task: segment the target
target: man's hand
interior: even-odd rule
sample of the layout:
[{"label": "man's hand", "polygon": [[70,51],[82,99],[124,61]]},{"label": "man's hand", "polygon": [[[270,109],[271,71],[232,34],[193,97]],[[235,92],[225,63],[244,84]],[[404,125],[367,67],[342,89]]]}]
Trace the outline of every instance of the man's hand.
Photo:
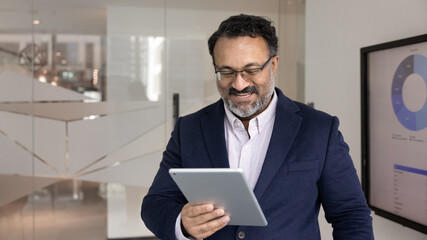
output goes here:
[{"label": "man's hand", "polygon": [[211,204],[207,204],[192,206],[191,204],[187,203],[183,208],[181,212],[181,218],[183,230],[194,238],[199,239],[208,237],[225,226],[230,220],[229,216],[226,216],[223,209],[214,209],[214,206]]}]

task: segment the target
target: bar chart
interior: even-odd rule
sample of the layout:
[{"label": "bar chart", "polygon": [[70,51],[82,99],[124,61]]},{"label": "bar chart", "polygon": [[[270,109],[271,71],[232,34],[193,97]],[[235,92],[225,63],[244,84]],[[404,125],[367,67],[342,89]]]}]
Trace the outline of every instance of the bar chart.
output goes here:
[{"label": "bar chart", "polygon": [[394,214],[406,216],[410,218],[414,221],[418,222],[422,224],[427,225],[427,170],[416,168],[411,167],[402,165],[394,164],[393,170],[394,172],[394,184],[393,189],[394,195],[394,199],[393,203],[394,207]]}]

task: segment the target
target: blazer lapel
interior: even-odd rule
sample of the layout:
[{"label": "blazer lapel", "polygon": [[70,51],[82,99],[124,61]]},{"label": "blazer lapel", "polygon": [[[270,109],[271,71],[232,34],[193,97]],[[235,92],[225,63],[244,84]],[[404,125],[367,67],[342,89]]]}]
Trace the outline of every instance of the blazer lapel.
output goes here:
[{"label": "blazer lapel", "polygon": [[222,100],[220,100],[213,106],[214,110],[207,115],[201,122],[203,135],[210,158],[214,168],[229,168],[229,164],[228,157],[225,140],[224,125],[224,116],[225,118],[224,104]]},{"label": "blazer lapel", "polygon": [[276,111],[276,116],[272,134],[266,156],[260,175],[254,190],[257,199],[261,199],[262,196],[270,183],[285,160],[290,148],[299,129],[302,119],[302,117],[296,114],[299,109],[293,102],[282,94],[280,90],[277,89],[278,101]]}]

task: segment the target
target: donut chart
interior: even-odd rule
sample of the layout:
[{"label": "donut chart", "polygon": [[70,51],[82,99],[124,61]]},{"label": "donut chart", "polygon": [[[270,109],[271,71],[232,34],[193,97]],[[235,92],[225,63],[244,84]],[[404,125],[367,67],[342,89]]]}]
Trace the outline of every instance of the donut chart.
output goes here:
[{"label": "donut chart", "polygon": [[411,111],[405,106],[402,95],[404,83],[408,77],[412,74],[417,74],[423,78],[427,87],[427,57],[419,54],[415,54],[407,57],[401,62],[397,68],[393,78],[391,93],[393,109],[396,116],[400,123],[406,128],[413,131],[418,131],[423,129],[427,127],[427,97],[425,100],[423,107],[419,111],[415,112]]}]

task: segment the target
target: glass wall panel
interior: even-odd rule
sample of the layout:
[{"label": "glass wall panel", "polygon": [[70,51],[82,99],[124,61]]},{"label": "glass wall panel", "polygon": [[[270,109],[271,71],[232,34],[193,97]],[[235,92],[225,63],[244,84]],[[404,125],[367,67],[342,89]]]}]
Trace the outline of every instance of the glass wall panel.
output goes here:
[{"label": "glass wall panel", "polygon": [[[110,103],[100,101],[103,96],[102,89],[103,79],[101,67],[105,61],[102,57],[103,41],[106,27],[105,10],[106,1],[73,1],[33,0],[33,18],[38,24],[34,25],[33,34],[34,55],[39,61],[33,73],[39,87],[34,89],[34,153],[37,157],[34,161],[34,178],[51,179],[52,183],[42,188],[36,188],[32,195],[34,210],[34,239],[107,239],[106,194],[101,190],[106,181],[88,181],[81,178],[78,170],[94,161],[92,151],[82,146],[98,139],[98,135],[91,132],[83,132],[82,128],[72,128],[77,124],[83,125],[92,124],[94,129],[99,128],[97,122],[101,119],[107,118],[110,113],[99,106]],[[87,52],[86,46],[93,46]],[[100,17],[93,17],[101,12]]]},{"label": "glass wall panel", "polygon": [[34,44],[40,48],[40,64],[34,71],[35,78],[45,86],[43,90],[35,89],[35,100],[34,125],[35,153],[42,159],[35,164],[35,176],[45,176],[58,179],[56,183],[35,193],[37,197],[34,201],[35,223],[35,239],[94,239],[127,238],[153,235],[145,227],[139,217],[140,201],[150,184],[161,157],[161,151],[164,145],[165,102],[164,97],[164,46],[165,10],[163,1],[107,1],[103,0],[81,1],[34,0],[34,19],[40,22],[34,29]]},{"label": "glass wall panel", "polygon": [[[32,25],[32,11],[31,2],[27,0],[3,0],[0,6],[0,239],[31,239],[33,228],[33,207],[30,195],[36,187],[47,185],[51,182],[33,178],[33,120],[31,112],[34,81],[32,81],[33,68]],[[19,111],[23,108],[27,111]]]}]

